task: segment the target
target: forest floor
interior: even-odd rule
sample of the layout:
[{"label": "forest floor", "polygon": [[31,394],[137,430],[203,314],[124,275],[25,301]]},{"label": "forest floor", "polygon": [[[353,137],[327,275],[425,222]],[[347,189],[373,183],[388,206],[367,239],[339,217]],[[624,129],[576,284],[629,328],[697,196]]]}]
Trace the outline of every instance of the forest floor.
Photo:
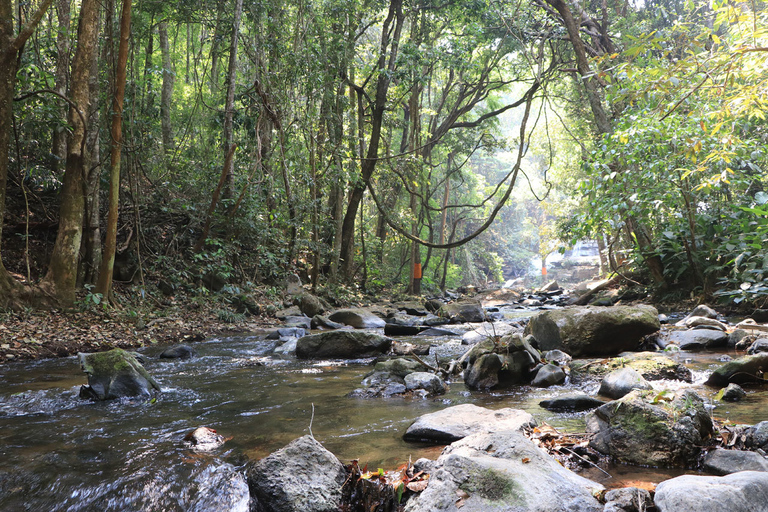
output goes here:
[{"label": "forest floor", "polygon": [[233,321],[229,319],[225,321],[219,318],[220,305],[212,300],[209,306],[197,301],[169,301],[161,307],[146,313],[140,313],[126,306],[107,308],[95,305],[70,311],[51,310],[45,311],[25,310],[0,314],[0,364],[13,361],[55,357],[65,357],[81,352],[96,352],[116,348],[132,349],[159,344],[168,344],[198,341],[216,335],[255,332],[278,323],[277,319],[264,316],[250,316]]}]

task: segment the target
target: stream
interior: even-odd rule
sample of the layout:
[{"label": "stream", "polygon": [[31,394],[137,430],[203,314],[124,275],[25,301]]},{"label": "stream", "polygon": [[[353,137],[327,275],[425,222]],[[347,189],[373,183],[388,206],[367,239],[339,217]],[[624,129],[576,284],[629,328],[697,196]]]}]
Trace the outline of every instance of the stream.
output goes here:
[{"label": "stream", "polygon": [[[537,419],[566,432],[583,432],[585,413],[552,413],[537,406],[540,400],[579,390],[595,394],[599,383],[577,386],[570,384],[544,389],[522,386],[507,390],[484,392],[468,390],[461,381],[451,383],[448,393],[433,399],[395,397],[368,399],[346,397],[372,368],[372,361],[301,361],[268,357],[275,343],[253,335],[210,339],[193,345],[198,357],[188,360],[161,361],[155,358],[165,347],[155,346],[139,350],[149,358],[145,366],[161,385],[164,392],[154,401],[127,399],[96,403],[78,398],[79,387],[87,381],[75,357],[0,365],[0,510],[59,511],[125,510],[202,511],[247,510],[247,486],[240,470],[247,461],[262,458],[300,436],[311,433],[343,462],[358,459],[361,466],[394,468],[410,459],[437,458],[442,447],[405,443],[401,436],[416,417],[454,405],[470,403],[491,408],[511,407],[528,410]],[[768,393],[750,388],[748,397],[739,403],[716,403],[712,416],[750,425],[766,419],[763,410]],[[596,470],[584,475],[612,488],[643,480],[657,482],[682,472],[623,466],[609,466],[610,479]],[[672,353],[694,371],[694,388],[710,401],[717,391],[700,385],[724,353]],[[183,437],[198,426],[209,426],[229,439],[223,447],[211,453],[197,453],[183,446]],[[399,338],[405,341],[438,345],[440,357],[452,357],[468,349],[455,338]],[[655,382],[654,387],[680,387],[680,382]]]}]

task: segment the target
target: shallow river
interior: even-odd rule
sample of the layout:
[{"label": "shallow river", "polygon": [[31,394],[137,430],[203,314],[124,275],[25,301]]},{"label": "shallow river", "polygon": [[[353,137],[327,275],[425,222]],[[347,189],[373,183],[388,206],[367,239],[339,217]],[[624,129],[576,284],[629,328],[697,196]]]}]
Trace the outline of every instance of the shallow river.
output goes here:
[{"label": "shallow river", "polygon": [[[312,362],[263,358],[274,345],[254,337],[243,336],[208,340],[194,345],[198,357],[187,361],[162,362],[154,358],[164,347],[153,347],[141,350],[149,359],[145,366],[164,388],[156,401],[124,400],[97,404],[77,398],[80,385],[87,382],[76,357],[0,365],[0,511],[234,510],[245,485],[238,471],[247,459],[259,459],[311,430],[315,437],[344,462],[359,458],[360,464],[391,469],[410,459],[439,456],[440,447],[404,443],[401,436],[415,417],[456,404],[473,403],[491,408],[509,407],[526,409],[539,419],[568,432],[583,432],[584,414],[557,414],[539,408],[538,401],[576,390],[572,384],[546,389],[519,387],[509,391],[489,392],[468,391],[461,382],[452,382],[448,393],[436,399],[387,398],[367,399],[346,397],[371,369],[371,362]],[[761,410],[768,401],[767,392],[751,389],[745,402],[716,405],[713,415],[740,423],[754,423],[768,418]],[[209,426],[230,439],[214,454],[196,454],[182,445],[184,435],[198,426]],[[658,481],[677,473],[616,466],[606,468],[613,476],[612,480],[595,471],[586,475],[612,487],[633,480]],[[722,354],[682,354],[675,356],[689,365],[700,383],[718,362]],[[445,357],[464,351],[457,340],[430,340],[421,341],[443,346],[438,352]],[[597,383],[578,388],[594,394]],[[702,394],[710,398],[716,390],[700,388]]]}]

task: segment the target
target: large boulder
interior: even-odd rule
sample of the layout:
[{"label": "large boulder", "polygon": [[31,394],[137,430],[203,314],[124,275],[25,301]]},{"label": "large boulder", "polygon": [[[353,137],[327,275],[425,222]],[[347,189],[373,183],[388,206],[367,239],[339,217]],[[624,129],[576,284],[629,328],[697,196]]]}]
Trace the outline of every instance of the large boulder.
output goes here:
[{"label": "large boulder", "polygon": [[705,384],[710,386],[723,387],[731,383],[735,383],[740,384],[752,382],[764,382],[764,377],[763,373],[768,370],[768,353],[759,353],[757,354],[743,357],[729,362],[718,368],[710,375]]},{"label": "large boulder", "polygon": [[346,479],[346,473],[343,465],[336,457],[311,436],[304,436],[293,441],[283,448],[250,465],[247,471],[248,482],[253,496],[258,501],[258,510],[267,510],[271,512],[337,512],[341,507],[341,489]]},{"label": "large boulder", "polygon": [[768,472],[743,471],[720,477],[714,476],[685,475],[661,482],[656,488],[654,503],[659,512],[768,512]]},{"label": "large boulder", "polygon": [[653,386],[638,372],[631,368],[623,368],[612,372],[605,377],[602,381],[599,390],[599,394],[610,398],[617,399],[622,397],[628,394],[635,389],[651,390]]},{"label": "large boulder", "polygon": [[446,389],[445,382],[438,376],[432,373],[426,372],[414,372],[409,374],[403,379],[407,390],[411,391],[416,390],[423,390],[432,395],[437,395],[445,393]]},{"label": "large boulder", "polygon": [[728,342],[728,334],[722,330],[699,329],[671,332],[668,338],[668,342],[677,345],[681,350],[696,351],[707,349],[725,347]]},{"label": "large boulder", "polygon": [[528,383],[531,379],[531,370],[541,361],[541,355],[530,343],[529,338],[523,338],[518,332],[502,337],[496,341],[490,338],[482,341],[473,346],[466,357],[467,365],[464,372],[464,382],[470,389],[490,389],[502,384],[506,385]]},{"label": "large boulder", "polygon": [[296,301],[299,308],[303,314],[309,317],[315,317],[316,315],[320,315],[330,309],[330,305],[321,298],[309,293],[304,293],[298,297]]},{"label": "large boulder", "polygon": [[603,507],[593,495],[603,489],[600,484],[586,479],[566,469],[536,446],[521,433],[516,431],[503,431],[494,433],[479,433],[454,443],[445,449],[437,461],[426,490],[409,500],[405,508],[405,512],[436,512],[445,511],[478,512],[501,511],[507,512],[554,511],[603,512]]},{"label": "large boulder", "polygon": [[392,344],[392,339],[382,336],[364,332],[345,330],[329,331],[313,335],[304,336],[298,340],[296,348],[296,356],[303,359],[318,358],[330,358],[349,359],[376,356],[387,352]]},{"label": "large boulder", "polygon": [[348,309],[341,309],[334,312],[328,317],[331,321],[347,325],[359,329],[383,328],[386,324],[383,319],[369,311],[361,308],[352,308]]},{"label": "large boulder", "polygon": [[445,444],[453,442],[475,433],[518,430],[536,425],[534,418],[528,413],[522,410],[507,408],[496,410],[488,409],[471,404],[461,404],[419,417],[415,422],[410,425],[403,437],[404,441],[423,442],[431,442],[439,444]]},{"label": "large boulder", "polygon": [[713,430],[713,424],[701,398],[693,392],[688,391],[680,394],[670,401],[665,401],[664,395],[649,391],[636,390],[622,398],[599,407],[587,416],[587,432],[596,434],[589,443],[593,448],[624,463],[660,467],[695,467],[704,440],[710,436]]},{"label": "large boulder", "polygon": [[532,334],[539,344],[539,349],[544,351],[556,349],[562,350],[575,357],[593,355],[597,356],[614,355],[624,351],[637,349],[643,337],[659,330],[660,326],[657,310],[653,306],[640,305],[632,306],[594,307],[590,306],[580,307],[570,307],[558,310],[550,310],[539,313],[531,318],[526,328],[526,334]]},{"label": "large boulder", "polygon": [[78,353],[82,369],[88,376],[88,385],[81,386],[80,397],[100,400],[107,400],[124,397],[146,396],[148,397],[161,390],[159,385],[139,362],[134,355],[121,349],[114,349],[106,352],[94,353]]},{"label": "large boulder", "polygon": [[567,376],[561,367],[553,364],[545,364],[537,371],[535,376],[531,383],[532,386],[537,387],[546,387],[563,384],[565,381]]},{"label": "large boulder", "polygon": [[452,323],[458,323],[481,322],[485,321],[485,312],[479,301],[470,299],[442,305],[437,314],[441,317],[448,319]]}]

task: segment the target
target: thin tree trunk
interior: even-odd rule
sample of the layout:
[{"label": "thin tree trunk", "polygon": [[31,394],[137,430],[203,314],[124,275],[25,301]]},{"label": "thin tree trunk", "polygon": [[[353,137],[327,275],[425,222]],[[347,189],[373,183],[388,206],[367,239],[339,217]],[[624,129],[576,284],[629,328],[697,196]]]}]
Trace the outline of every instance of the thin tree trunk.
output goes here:
[{"label": "thin tree trunk", "polygon": [[159,39],[162,57],[163,77],[161,95],[161,104],[160,108],[161,116],[161,129],[166,168],[170,166],[174,149],[174,145],[171,121],[171,106],[175,75],[173,71],[170,50],[167,28],[167,22],[164,20],[158,24]]},{"label": "thin tree trunk", "polygon": [[122,141],[122,121],[123,105],[126,83],[126,73],[128,54],[128,44],[130,35],[131,13],[131,0],[123,0],[120,27],[120,39],[118,53],[117,71],[115,83],[116,87],[112,110],[110,170],[109,206],[103,257],[97,287],[97,292],[102,294],[105,298],[109,298],[111,292],[116,248],[116,242],[119,202],[120,172]]},{"label": "thin tree trunk", "polygon": [[[56,44],[57,50],[57,56],[55,76],[55,91],[64,96],[66,95],[69,72],[69,42],[70,16],[70,0],[57,0],[58,22],[57,40]],[[53,130],[51,171],[57,176],[66,158],[66,128],[60,125]],[[66,115],[66,109],[63,104],[59,109],[62,120]]]},{"label": "thin tree trunk", "polygon": [[85,160],[84,149],[88,128],[85,117],[90,107],[90,97],[89,82],[91,63],[97,49],[98,9],[99,3],[95,0],[82,0],[78,33],[78,45],[73,60],[70,98],[77,107],[71,106],[68,120],[72,130],[68,143],[66,167],[61,194],[60,215],[58,231],[48,271],[41,285],[58,303],[65,307],[74,305],[77,274],[85,206],[84,183],[85,173],[84,164]]},{"label": "thin tree trunk", "polygon": [[[239,31],[243,0],[236,0],[230,47],[229,62],[227,84],[227,92],[225,106],[225,115],[223,131],[224,141],[224,154],[228,155],[233,145],[233,130],[234,100],[237,71],[237,54]],[[233,159],[229,158],[225,163],[226,180],[223,195],[225,199],[231,198],[234,188],[234,170]]]}]

